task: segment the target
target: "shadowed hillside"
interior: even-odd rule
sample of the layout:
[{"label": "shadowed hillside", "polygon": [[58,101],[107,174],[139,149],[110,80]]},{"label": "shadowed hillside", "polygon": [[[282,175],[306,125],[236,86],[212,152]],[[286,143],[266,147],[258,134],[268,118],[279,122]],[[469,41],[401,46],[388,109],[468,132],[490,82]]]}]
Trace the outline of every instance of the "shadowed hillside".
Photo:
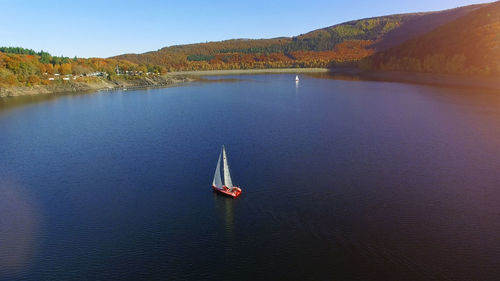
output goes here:
[{"label": "shadowed hillside", "polygon": [[440,73],[482,75],[500,75],[500,2],[494,2],[455,20],[439,27],[430,32],[407,41],[401,45],[375,55],[364,62],[365,67],[376,70],[383,70]]},{"label": "shadowed hillside", "polygon": [[413,16],[408,16],[407,20],[402,23],[399,27],[392,30],[385,34],[381,40],[373,45],[372,47],[378,51],[382,51],[401,44],[406,41],[413,38],[424,34],[431,31],[437,27],[452,21],[473,11],[485,6],[485,4],[480,4],[478,5],[472,5],[458,8],[435,12],[413,14]]}]

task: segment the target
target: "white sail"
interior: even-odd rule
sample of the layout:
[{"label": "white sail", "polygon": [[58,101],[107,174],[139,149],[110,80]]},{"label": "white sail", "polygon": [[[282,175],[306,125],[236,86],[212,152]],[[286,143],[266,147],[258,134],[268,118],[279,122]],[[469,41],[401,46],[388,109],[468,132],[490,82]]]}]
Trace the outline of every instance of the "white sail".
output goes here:
[{"label": "white sail", "polygon": [[219,154],[219,156],[218,160],[214,177],[213,182],[213,186],[217,187],[218,188],[222,188],[222,181],[220,171],[220,166],[221,154]]},{"label": "white sail", "polygon": [[299,81],[299,78],[297,74],[295,80],[295,81]]},{"label": "white sail", "polygon": [[233,187],[229,169],[225,148],[224,145],[222,149],[223,153],[223,158],[224,176],[224,185],[229,188],[231,188]]}]

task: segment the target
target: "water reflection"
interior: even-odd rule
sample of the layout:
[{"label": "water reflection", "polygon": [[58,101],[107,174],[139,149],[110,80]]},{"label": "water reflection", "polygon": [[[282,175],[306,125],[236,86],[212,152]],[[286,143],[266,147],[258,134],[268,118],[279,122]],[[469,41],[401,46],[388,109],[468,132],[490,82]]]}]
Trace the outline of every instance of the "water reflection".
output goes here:
[{"label": "water reflection", "polygon": [[224,247],[225,259],[228,261],[232,261],[235,254],[233,250],[235,245],[234,234],[234,224],[233,205],[236,201],[234,199],[228,198],[217,194],[213,191],[213,197],[216,214],[217,214],[218,220],[223,222],[224,232]]},{"label": "water reflection", "polygon": [[334,71],[318,73],[310,73],[304,74],[310,77],[324,79],[351,81],[365,81],[388,82],[423,85],[431,85],[435,87],[442,87],[458,89],[469,89],[482,90],[486,89],[496,91],[500,90],[500,83],[493,77],[479,77],[467,76],[463,77],[450,75],[440,74],[419,73],[387,72],[365,73],[346,70],[345,72],[334,72]]},{"label": "water reflection", "polygon": [[67,97],[80,96],[86,94],[93,93],[91,92],[80,92],[76,93],[68,93],[46,94],[28,95],[24,96],[6,97],[0,98],[0,113],[13,109],[24,106],[32,104],[43,102],[53,101],[59,98],[63,97]]},{"label": "water reflection", "polygon": [[218,218],[224,222],[224,225],[226,237],[232,239],[233,235],[233,224],[234,226],[233,209],[234,199],[229,198],[219,195],[214,192],[213,195],[214,204]]},{"label": "water reflection", "polygon": [[368,77],[364,77],[358,74],[339,73],[329,72],[320,72],[316,73],[308,73],[304,74],[306,75],[313,78],[326,79],[336,80],[353,81],[369,80]]}]

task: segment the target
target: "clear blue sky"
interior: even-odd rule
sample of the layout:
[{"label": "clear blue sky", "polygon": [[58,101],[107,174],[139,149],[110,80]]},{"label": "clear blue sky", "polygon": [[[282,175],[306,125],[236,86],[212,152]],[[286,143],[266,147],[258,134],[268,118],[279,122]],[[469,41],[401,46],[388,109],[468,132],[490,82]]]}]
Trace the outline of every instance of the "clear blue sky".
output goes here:
[{"label": "clear blue sky", "polygon": [[140,53],[154,50],[171,45],[221,40],[235,38],[267,38],[296,35],[320,28],[351,20],[390,14],[440,10],[489,1],[459,0],[430,0],[408,1],[395,0],[379,1],[316,0],[302,1],[288,0],[220,1],[214,0],[168,1],[150,0],[134,1],[96,0],[76,1],[53,1],[49,0],[25,1],[0,0],[0,46],[19,46],[38,50],[42,49],[56,55],[87,57],[106,57],[126,53]]}]

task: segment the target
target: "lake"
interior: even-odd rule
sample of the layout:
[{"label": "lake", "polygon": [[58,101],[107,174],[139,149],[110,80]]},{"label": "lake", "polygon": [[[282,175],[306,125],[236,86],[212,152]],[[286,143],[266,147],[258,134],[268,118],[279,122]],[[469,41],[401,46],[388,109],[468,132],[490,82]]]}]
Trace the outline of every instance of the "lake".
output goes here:
[{"label": "lake", "polygon": [[[145,90],[104,92],[43,99],[17,98],[0,100],[0,279],[5,280],[295,280],[495,280],[500,273],[500,93],[486,90],[447,88],[352,79],[337,80],[327,75],[301,75],[297,85],[294,74],[208,76],[213,82],[195,82],[179,87]],[[242,187],[244,193],[236,199],[221,197],[210,189],[222,143],[226,146],[234,184]]]}]

